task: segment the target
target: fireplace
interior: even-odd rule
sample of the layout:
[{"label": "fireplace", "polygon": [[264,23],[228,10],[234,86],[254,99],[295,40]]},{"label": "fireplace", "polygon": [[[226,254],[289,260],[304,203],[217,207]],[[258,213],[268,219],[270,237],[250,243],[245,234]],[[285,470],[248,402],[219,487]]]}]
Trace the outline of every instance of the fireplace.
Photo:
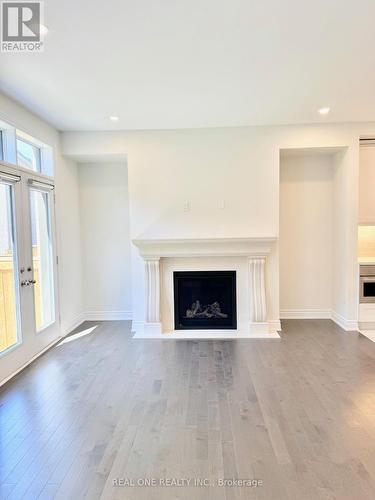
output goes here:
[{"label": "fireplace", "polygon": [[173,273],[174,281],[174,300],[175,330],[194,329],[237,329],[236,302],[236,271],[187,271],[181,272],[177,271]]}]

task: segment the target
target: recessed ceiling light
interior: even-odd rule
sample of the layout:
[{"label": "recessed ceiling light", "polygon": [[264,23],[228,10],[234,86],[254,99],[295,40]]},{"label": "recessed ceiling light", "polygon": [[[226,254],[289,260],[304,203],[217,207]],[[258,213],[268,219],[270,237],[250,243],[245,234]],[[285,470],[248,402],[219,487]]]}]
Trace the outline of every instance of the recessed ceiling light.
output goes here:
[{"label": "recessed ceiling light", "polygon": [[40,26],[40,33],[42,36],[46,36],[47,35],[49,30],[48,31],[48,27],[42,24]]},{"label": "recessed ceiling light", "polygon": [[322,115],[326,115],[330,112],[330,108],[328,107],[323,107],[319,109],[319,113]]},{"label": "recessed ceiling light", "polygon": [[109,119],[113,122],[117,122],[119,121],[119,117],[117,116],[113,116],[115,115],[109,117]]}]

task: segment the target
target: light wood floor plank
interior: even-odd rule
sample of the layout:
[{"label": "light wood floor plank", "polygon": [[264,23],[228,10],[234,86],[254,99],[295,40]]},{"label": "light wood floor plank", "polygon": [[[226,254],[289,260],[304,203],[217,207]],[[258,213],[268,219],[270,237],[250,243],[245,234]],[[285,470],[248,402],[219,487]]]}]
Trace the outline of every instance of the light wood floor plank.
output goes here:
[{"label": "light wood floor plank", "polygon": [[[76,340],[73,333],[66,342],[49,351],[0,390],[0,499],[175,500],[373,500],[375,496],[375,344],[357,333],[344,332],[329,320],[284,320],[281,340],[188,340],[172,341],[132,339],[128,322],[87,322],[78,331],[97,327]],[[115,486],[122,480],[165,480],[190,479],[190,487],[169,487]],[[256,487],[221,487],[216,483],[222,478],[260,479],[263,485]],[[210,481],[210,487],[194,486],[192,481],[199,479]]]}]

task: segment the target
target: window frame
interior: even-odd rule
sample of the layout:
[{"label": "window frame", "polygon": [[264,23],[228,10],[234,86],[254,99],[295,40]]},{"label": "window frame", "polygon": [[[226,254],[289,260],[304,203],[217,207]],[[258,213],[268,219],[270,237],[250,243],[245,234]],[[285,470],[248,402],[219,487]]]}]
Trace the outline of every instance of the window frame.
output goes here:
[{"label": "window frame", "polygon": [[3,135],[3,131],[4,130],[0,129],[0,161],[4,161],[4,155],[5,157],[4,150],[4,144]]},{"label": "window frame", "polygon": [[[0,132],[2,141],[0,141],[0,147],[2,147],[2,156],[0,153],[0,161],[15,167],[50,179],[54,179],[55,173],[55,148],[43,142],[21,129],[12,124],[7,121],[3,121],[0,115]],[[37,164],[37,169],[32,169],[19,164],[17,140],[18,140],[37,149],[38,153]]]}]

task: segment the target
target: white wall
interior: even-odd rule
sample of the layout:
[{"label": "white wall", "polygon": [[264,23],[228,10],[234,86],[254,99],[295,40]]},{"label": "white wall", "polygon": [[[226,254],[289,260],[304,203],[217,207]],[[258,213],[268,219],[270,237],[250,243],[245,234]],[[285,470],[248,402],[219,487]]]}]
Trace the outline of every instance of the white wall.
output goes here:
[{"label": "white wall", "polygon": [[57,237],[59,261],[59,290],[61,322],[61,334],[67,334],[79,323],[82,318],[83,306],[82,283],[81,252],[81,233],[79,211],[79,194],[78,171],[76,162],[62,157],[61,163],[56,173],[56,219]]},{"label": "white wall", "polygon": [[358,273],[357,248],[358,232],[357,228],[358,220],[358,176],[359,144],[357,140],[353,147],[345,148],[334,156],[333,204],[334,210],[333,218],[334,238],[333,281],[333,317],[339,324],[346,325],[349,330],[357,328],[358,310]]},{"label": "white wall", "polygon": [[0,93],[0,119],[29,134],[42,142],[52,146],[54,150],[54,160],[56,191],[57,249],[59,257],[59,298],[61,314],[61,323],[60,332],[54,335],[40,333],[0,359],[0,382],[14,372],[61,335],[68,333],[82,318],[81,269],[81,254],[79,234],[78,191],[78,181],[77,168],[75,162],[64,158],[61,152],[59,133],[50,125],[8,97]]},{"label": "white wall", "polygon": [[359,223],[371,225],[375,225],[375,198],[374,194],[375,178],[375,146],[364,146],[360,148],[360,157],[359,180]]},{"label": "white wall", "polygon": [[361,258],[371,259],[371,261],[375,261],[375,225],[358,225],[358,257]]},{"label": "white wall", "polygon": [[375,178],[375,145],[360,146],[359,181],[359,212],[358,216],[360,225],[358,229],[358,257],[374,258],[375,254],[375,198],[374,194]]},{"label": "white wall", "polygon": [[281,156],[280,171],[280,305],[282,317],[302,316],[319,317],[330,316],[332,308],[333,280],[333,185],[334,167],[332,155],[307,153],[289,156]]},{"label": "white wall", "polygon": [[[338,260],[341,271],[335,273],[345,282],[337,296],[342,298],[342,304],[337,304],[342,314],[348,321],[355,320],[357,296],[353,291],[356,285],[356,268],[357,222],[352,217],[357,217],[358,193],[358,141],[360,136],[374,134],[375,124],[361,124],[254,127],[166,131],[102,132],[67,132],[62,135],[64,152],[72,157],[112,155],[128,157],[131,239],[146,235],[162,237],[194,237],[227,235],[232,236],[278,236],[279,224],[279,153],[281,149],[339,147],[347,150],[344,160],[342,201],[347,207],[347,213],[343,223],[338,221],[342,243],[350,250]],[[267,285],[269,297],[268,320],[279,319],[279,278],[278,249],[276,244],[268,262]],[[132,249],[133,293],[133,317],[143,322],[144,267],[134,245]],[[190,201],[191,212],[184,212],[185,202]],[[224,199],[226,208],[224,212],[218,208]]]},{"label": "white wall", "polygon": [[86,317],[90,319],[131,319],[131,282],[130,259],[129,219],[128,184],[126,163],[103,163],[79,164],[79,181],[82,251],[83,293],[83,306]]}]

